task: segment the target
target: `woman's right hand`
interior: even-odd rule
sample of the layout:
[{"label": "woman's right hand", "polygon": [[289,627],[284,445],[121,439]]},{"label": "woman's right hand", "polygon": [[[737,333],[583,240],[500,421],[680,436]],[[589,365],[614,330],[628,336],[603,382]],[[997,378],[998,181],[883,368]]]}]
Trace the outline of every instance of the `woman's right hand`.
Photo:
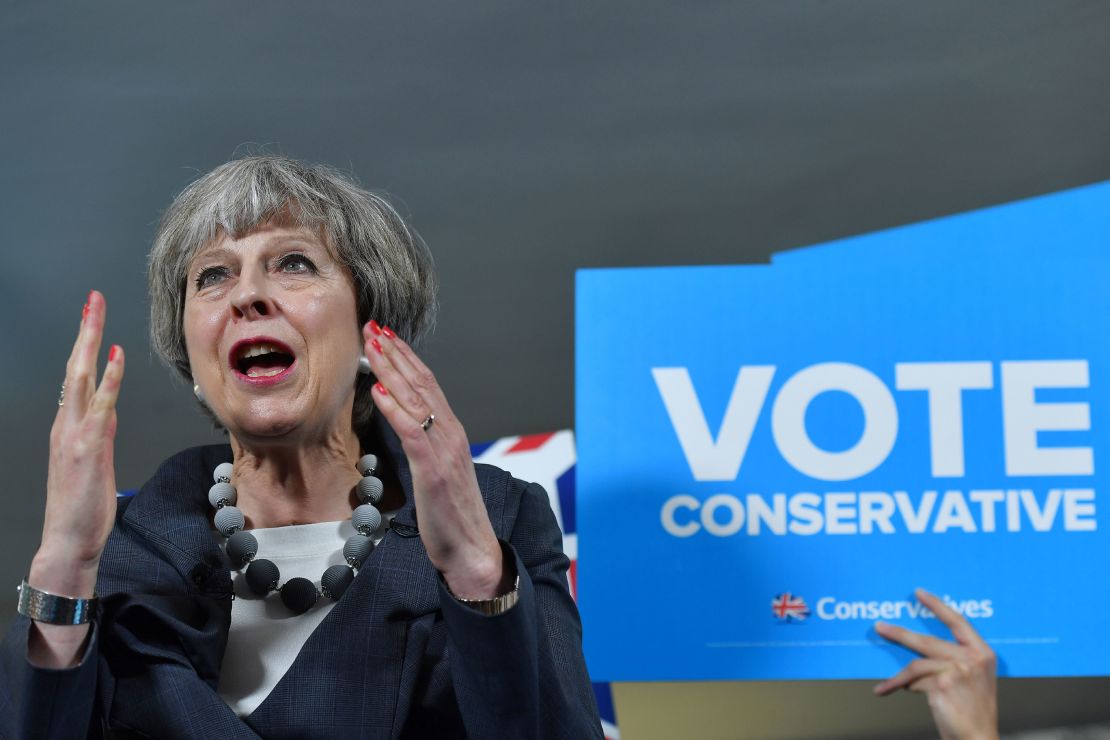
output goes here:
[{"label": "woman's right hand", "polygon": [[[124,353],[120,347],[112,345],[103,377],[97,387],[97,360],[105,325],[106,304],[102,294],[92,290],[85,307],[79,333],[67,364],[64,385],[64,404],[59,406],[51,431],[46,508],[42,540],[31,567],[27,582],[37,589],[64,596],[89,598],[93,596],[100,557],[115,520],[116,508],[116,483],[114,469],[114,438],[117,424],[116,403],[124,370]],[[61,643],[73,642],[64,637],[83,637],[87,629],[38,625],[40,633],[46,636],[59,635]],[[33,656],[51,664],[57,662],[42,654]]]}]

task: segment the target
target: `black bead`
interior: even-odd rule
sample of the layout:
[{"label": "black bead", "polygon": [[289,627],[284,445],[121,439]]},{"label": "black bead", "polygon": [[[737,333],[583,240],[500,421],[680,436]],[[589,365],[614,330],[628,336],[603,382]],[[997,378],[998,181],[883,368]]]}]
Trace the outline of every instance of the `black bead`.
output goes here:
[{"label": "black bead", "polygon": [[338,564],[329,567],[323,574],[321,580],[321,590],[325,595],[334,600],[340,599],[343,595],[355,577],[353,571],[349,566]]},{"label": "black bead", "polygon": [[255,559],[250,563],[245,573],[248,587],[255,595],[264,596],[276,588],[280,575],[278,567],[271,561],[264,559]]},{"label": "black bead", "polygon": [[309,610],[316,602],[319,595],[314,584],[306,578],[297,577],[288,580],[282,587],[280,591],[281,600],[289,610],[297,614],[301,614]]}]

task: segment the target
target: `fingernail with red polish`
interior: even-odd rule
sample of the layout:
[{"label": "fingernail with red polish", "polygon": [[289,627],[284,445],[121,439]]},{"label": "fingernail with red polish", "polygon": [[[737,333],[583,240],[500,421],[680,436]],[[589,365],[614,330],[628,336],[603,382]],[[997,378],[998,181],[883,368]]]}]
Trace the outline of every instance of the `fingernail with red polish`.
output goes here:
[{"label": "fingernail with red polish", "polygon": [[387,389],[379,382],[374,384],[375,389],[382,395],[388,395]]},{"label": "fingernail with red polish", "polygon": [[115,358],[119,350],[119,345],[112,345],[110,349],[108,358],[109,362],[114,361]]},{"label": "fingernail with red polish", "polygon": [[375,349],[377,353],[382,354],[383,350],[381,345],[377,339],[373,339],[371,342],[371,346]]},{"label": "fingernail with red polish", "polygon": [[381,328],[382,333],[387,337],[391,339],[396,337],[395,333],[387,326]]},{"label": "fingernail with red polish", "polygon": [[381,335],[382,333],[381,327],[377,323],[373,318],[369,323],[370,328],[371,332],[375,335]]}]

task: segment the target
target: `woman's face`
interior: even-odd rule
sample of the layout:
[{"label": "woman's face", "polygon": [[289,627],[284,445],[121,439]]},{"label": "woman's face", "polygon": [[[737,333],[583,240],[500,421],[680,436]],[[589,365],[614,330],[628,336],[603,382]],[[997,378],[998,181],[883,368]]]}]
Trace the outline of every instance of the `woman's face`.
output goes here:
[{"label": "woman's face", "polygon": [[199,384],[207,404],[229,431],[242,441],[277,439],[293,442],[349,432],[361,342],[353,278],[316,233],[302,228],[267,225],[238,240],[223,235],[202,249],[190,264],[183,320],[186,345],[194,381]]}]

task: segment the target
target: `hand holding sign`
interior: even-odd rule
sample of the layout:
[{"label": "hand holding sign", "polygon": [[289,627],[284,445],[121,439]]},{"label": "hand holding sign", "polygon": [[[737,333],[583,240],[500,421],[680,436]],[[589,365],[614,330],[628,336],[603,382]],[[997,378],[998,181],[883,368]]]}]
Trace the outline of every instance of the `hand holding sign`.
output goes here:
[{"label": "hand holding sign", "polygon": [[875,629],[885,639],[898,643],[925,656],[913,661],[897,674],[873,687],[875,692],[882,697],[902,688],[926,694],[933,717],[942,739],[997,738],[996,658],[991,649],[964,617],[931,593],[918,589],[915,593],[920,602],[932,611],[951,631],[957,642],[950,642],[883,622],[876,622]]}]

